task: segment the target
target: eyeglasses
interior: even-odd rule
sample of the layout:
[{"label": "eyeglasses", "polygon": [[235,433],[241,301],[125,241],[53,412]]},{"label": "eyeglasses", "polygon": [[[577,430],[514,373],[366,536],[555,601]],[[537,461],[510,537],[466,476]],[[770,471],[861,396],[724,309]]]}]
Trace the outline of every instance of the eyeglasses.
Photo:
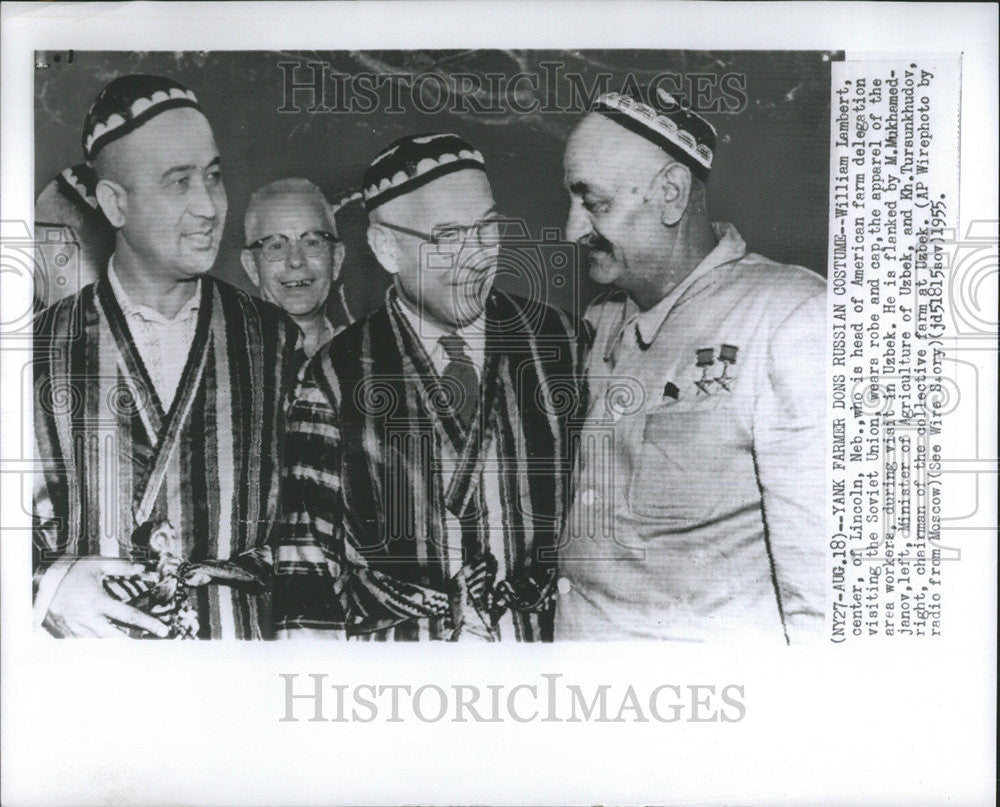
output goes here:
[{"label": "eyeglasses", "polygon": [[450,224],[437,226],[429,233],[382,221],[378,223],[388,228],[420,239],[434,245],[462,245],[473,239],[480,247],[498,246],[505,238],[509,237],[512,222],[494,209],[485,216],[471,225]]},{"label": "eyeglasses", "polygon": [[[338,243],[339,239],[331,233],[323,231],[312,231],[301,234],[296,242],[301,253],[307,257],[317,257],[323,254],[327,249],[329,244]],[[248,250],[260,249],[266,260],[273,262],[281,261],[286,258],[289,250],[290,240],[287,236],[279,234],[267,236],[247,245]]]}]

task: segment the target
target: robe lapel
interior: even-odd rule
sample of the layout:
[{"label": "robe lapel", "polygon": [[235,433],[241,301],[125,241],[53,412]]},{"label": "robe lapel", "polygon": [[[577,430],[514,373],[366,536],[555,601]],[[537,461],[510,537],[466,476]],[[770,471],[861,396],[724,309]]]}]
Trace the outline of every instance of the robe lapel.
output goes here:
[{"label": "robe lapel", "polygon": [[[530,346],[531,333],[521,314],[500,294],[492,292],[487,302],[486,345],[484,366],[481,376],[481,393],[476,411],[467,429],[449,409],[434,404],[440,400],[440,378],[418,337],[399,308],[400,304],[393,289],[387,296],[387,307],[408,383],[417,386],[421,400],[425,402],[427,415],[442,438],[447,441],[458,458],[454,472],[445,480],[444,503],[449,511],[459,517],[472,516],[483,471],[497,427],[495,422],[499,414],[500,381],[504,367],[520,367],[524,361],[534,362],[535,358]],[[511,325],[514,320],[518,323],[515,331],[511,333]]]},{"label": "robe lapel", "polygon": [[154,450],[153,460],[147,466],[134,490],[133,500],[136,525],[141,525],[149,518],[160,492],[171,458],[190,415],[192,403],[200,385],[211,346],[210,330],[213,308],[213,289],[210,279],[204,278],[201,285],[201,295],[194,339],[169,412],[165,413],[154,386],[138,352],[124,316],[105,277],[99,283],[98,295],[118,350],[121,369],[135,384],[143,386],[151,405],[143,421],[150,432],[149,437]]},{"label": "robe lapel", "polygon": [[150,376],[142,360],[124,314],[112,290],[106,274],[97,281],[97,303],[101,313],[108,326],[117,351],[117,363],[123,376],[129,384],[137,389],[137,400],[150,403],[143,409],[142,416],[151,444],[155,446],[162,428],[165,415],[163,407]]},{"label": "robe lapel", "polygon": [[488,348],[483,370],[482,395],[466,436],[458,464],[445,491],[445,503],[449,510],[457,515],[467,513],[482,476],[483,467],[495,432],[494,421],[497,415],[497,391],[500,365],[504,358]]},{"label": "robe lapel", "polygon": [[[512,311],[505,310],[502,297],[496,292],[491,292],[486,305],[486,335],[485,358],[481,386],[481,396],[478,408],[465,439],[460,461],[445,492],[445,502],[448,509],[457,514],[467,513],[474,502],[473,498],[481,481],[483,468],[497,430],[496,420],[499,416],[500,381],[504,367],[510,367],[511,337],[509,330]],[[522,327],[513,336],[518,341],[528,338]]]},{"label": "robe lapel", "polygon": [[396,291],[393,287],[387,294],[387,308],[396,340],[406,382],[416,387],[429,419],[442,438],[448,441],[456,454],[461,454],[468,432],[448,408],[438,404],[442,399],[442,387],[441,380],[419,338],[401,310]]}]

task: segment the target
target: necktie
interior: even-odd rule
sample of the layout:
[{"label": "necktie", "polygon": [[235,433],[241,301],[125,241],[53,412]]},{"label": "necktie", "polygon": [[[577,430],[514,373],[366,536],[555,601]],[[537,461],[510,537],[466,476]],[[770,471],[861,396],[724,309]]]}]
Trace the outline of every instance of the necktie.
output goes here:
[{"label": "necktie", "polygon": [[442,378],[452,396],[452,410],[463,426],[467,428],[477,406],[479,394],[479,381],[478,374],[472,361],[466,350],[467,344],[458,334],[447,334],[438,339],[449,360],[442,374]]}]

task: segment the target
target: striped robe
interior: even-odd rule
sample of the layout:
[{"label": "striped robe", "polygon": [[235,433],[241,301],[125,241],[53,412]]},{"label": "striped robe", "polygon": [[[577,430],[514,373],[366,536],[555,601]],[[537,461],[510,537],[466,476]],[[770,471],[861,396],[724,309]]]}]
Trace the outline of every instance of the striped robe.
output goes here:
[{"label": "striped robe", "polygon": [[239,569],[254,573],[261,585],[250,590],[211,584],[195,589],[201,638],[260,638],[272,635],[269,589],[272,557],[268,542],[278,509],[285,408],[301,358],[298,329],[278,308],[209,277],[203,278],[194,340],[170,411],[165,413],[106,276],[42,312],[37,318],[34,337],[36,445],[44,476],[36,486],[34,522],[35,585],[55,560],[80,556],[141,557],[144,548],[132,545],[137,521],[169,519],[182,540],[183,554],[189,561],[232,561]]},{"label": "striped robe", "polygon": [[393,287],[384,306],[338,335],[314,357],[303,375],[290,411],[283,502],[284,521],[277,549],[274,605],[279,636],[412,640],[453,638],[454,622],[448,606],[460,565],[490,554],[497,560],[496,584],[521,593],[500,621],[500,639],[551,640],[554,549],[567,502],[570,456],[569,423],[578,405],[576,331],[564,313],[493,291],[486,306],[486,338],[479,407],[468,431],[437,398],[439,375],[404,313]]}]

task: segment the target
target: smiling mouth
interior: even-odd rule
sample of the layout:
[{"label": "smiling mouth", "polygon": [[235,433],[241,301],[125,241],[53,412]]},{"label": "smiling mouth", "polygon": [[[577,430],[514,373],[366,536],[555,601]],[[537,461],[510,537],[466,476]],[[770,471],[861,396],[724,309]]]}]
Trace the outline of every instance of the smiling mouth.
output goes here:
[{"label": "smiling mouth", "polygon": [[311,285],[314,281],[311,279],[301,279],[297,280],[285,281],[280,282],[280,285],[285,288],[291,289],[307,287]]},{"label": "smiling mouth", "polygon": [[579,243],[586,249],[591,252],[596,252],[611,253],[613,248],[610,242],[598,233],[590,233],[579,240]]},{"label": "smiling mouth", "polygon": [[187,238],[193,240],[196,244],[200,244],[204,246],[211,246],[213,239],[213,233],[212,229],[207,231],[198,231],[185,234]]}]

